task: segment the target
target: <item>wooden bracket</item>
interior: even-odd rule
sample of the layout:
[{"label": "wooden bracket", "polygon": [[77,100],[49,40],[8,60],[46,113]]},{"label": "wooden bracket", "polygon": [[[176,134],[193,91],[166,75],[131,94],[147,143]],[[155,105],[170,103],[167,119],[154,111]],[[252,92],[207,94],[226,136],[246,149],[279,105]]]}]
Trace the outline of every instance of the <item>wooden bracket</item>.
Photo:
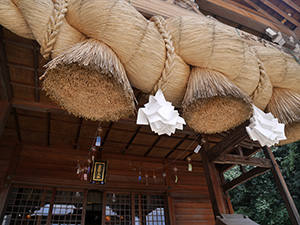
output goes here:
[{"label": "wooden bracket", "polygon": [[271,168],[271,161],[268,159],[253,157],[244,156],[238,155],[226,154],[213,162],[223,164],[227,164],[242,165],[240,164],[247,165],[256,166],[264,168]]},{"label": "wooden bracket", "polygon": [[235,179],[231,181],[226,183],[223,187],[224,191],[228,191],[245,182],[270,170],[270,168],[265,168],[257,167],[249,171],[244,174],[241,175]]},{"label": "wooden bracket", "polygon": [[249,121],[247,121],[245,122],[234,130],[221,141],[213,147],[208,151],[208,157],[210,162],[216,161],[217,160],[223,156],[228,153],[237,145],[248,136],[245,127],[249,125]]}]

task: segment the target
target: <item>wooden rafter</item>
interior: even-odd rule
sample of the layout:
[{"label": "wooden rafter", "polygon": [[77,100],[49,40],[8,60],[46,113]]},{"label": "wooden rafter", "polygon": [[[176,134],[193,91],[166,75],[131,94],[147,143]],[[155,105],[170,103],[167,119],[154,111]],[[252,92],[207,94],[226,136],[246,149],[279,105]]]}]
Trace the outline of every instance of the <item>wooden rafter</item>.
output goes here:
[{"label": "wooden rafter", "polygon": [[155,146],[161,138],[161,136],[158,136],[158,137],[153,144],[145,154],[144,156],[148,156],[149,155],[151,151]]},{"label": "wooden rafter", "polygon": [[1,136],[3,131],[9,116],[11,111],[11,103],[2,101],[0,101],[0,138]]},{"label": "wooden rafter", "polygon": [[270,170],[270,168],[265,168],[257,167],[249,171],[248,172],[241,175],[235,179],[231,181],[226,183],[223,187],[224,191],[228,191],[245,182]]},{"label": "wooden rafter", "polygon": [[177,148],[191,135],[187,134],[186,136],[185,134],[185,137],[171,150],[165,157],[166,160],[176,149],[177,151]]},{"label": "wooden rafter", "polygon": [[279,21],[272,16],[258,5],[253,2],[250,0],[245,0],[246,4],[247,3],[254,8],[259,12],[263,14],[266,18],[274,22],[275,23],[279,23]]},{"label": "wooden rafter", "polygon": [[38,67],[38,63],[39,46],[37,42],[35,41],[33,41],[33,47],[34,45],[33,51],[33,55],[34,71],[34,75],[35,91],[35,101],[38,102],[40,101],[39,86],[39,82]]},{"label": "wooden rafter", "polygon": [[134,134],[131,138],[123,151],[124,156],[126,153],[126,152],[135,138],[136,136],[139,132],[141,128],[141,126],[138,126]]},{"label": "wooden rafter", "polygon": [[271,161],[268,159],[253,157],[244,156],[238,155],[228,154],[226,154],[213,162],[223,164],[246,165],[256,166],[264,168],[271,168]]},{"label": "wooden rafter", "polygon": [[259,0],[267,6],[269,7],[279,14],[287,20],[294,24],[294,25],[299,26],[300,24],[299,22],[292,17],[290,16],[285,12],[272,3],[271,1],[267,0]]},{"label": "wooden rafter", "polygon": [[0,56],[1,66],[0,85],[1,90],[0,93],[0,100],[8,101],[10,102],[13,96],[12,87],[11,89],[10,80],[9,72],[7,64],[6,50],[5,45],[3,41],[4,37],[3,36],[3,28],[4,27],[0,26]]},{"label": "wooden rafter", "polygon": [[14,116],[16,131],[17,129],[18,140],[21,144],[22,141],[22,137],[20,131],[19,121],[16,110],[15,108],[12,108],[13,116]]},{"label": "wooden rafter", "polygon": [[290,0],[281,0],[284,2],[289,6],[294,9],[300,13],[300,6],[299,6],[292,1]]},{"label": "wooden rafter", "polygon": [[79,149],[80,146],[78,144],[79,139],[82,125],[83,121],[83,118],[80,118],[80,120],[76,136],[74,147],[74,149]]},{"label": "wooden rafter", "polygon": [[216,15],[220,16],[226,19],[233,21],[238,21],[238,23],[246,27],[250,28],[259,32],[264,33],[266,28],[270,27],[276,31],[280,31],[288,36],[292,36],[296,37],[296,34],[287,27],[280,23],[276,23],[258,15],[250,12],[246,10],[235,5],[231,4],[224,0],[196,0],[200,8],[206,11],[211,12]]}]

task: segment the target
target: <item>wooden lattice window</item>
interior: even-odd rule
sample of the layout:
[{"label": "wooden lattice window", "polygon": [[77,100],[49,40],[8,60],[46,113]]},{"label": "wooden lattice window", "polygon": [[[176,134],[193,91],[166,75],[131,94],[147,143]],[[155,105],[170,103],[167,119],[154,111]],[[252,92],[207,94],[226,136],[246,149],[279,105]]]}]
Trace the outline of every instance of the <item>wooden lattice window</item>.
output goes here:
[{"label": "wooden lattice window", "polygon": [[107,193],[106,197],[105,216],[105,224],[112,225],[120,224],[129,225],[133,224],[138,225],[163,225],[167,224],[166,219],[166,210],[164,198],[164,195],[160,194],[151,194],[129,193],[127,194]]},{"label": "wooden lattice window", "polygon": [[83,220],[82,215],[84,192],[82,191],[61,190],[53,188],[42,188],[20,187],[13,187],[8,197],[6,209],[5,208],[2,225],[63,225],[81,225]]}]

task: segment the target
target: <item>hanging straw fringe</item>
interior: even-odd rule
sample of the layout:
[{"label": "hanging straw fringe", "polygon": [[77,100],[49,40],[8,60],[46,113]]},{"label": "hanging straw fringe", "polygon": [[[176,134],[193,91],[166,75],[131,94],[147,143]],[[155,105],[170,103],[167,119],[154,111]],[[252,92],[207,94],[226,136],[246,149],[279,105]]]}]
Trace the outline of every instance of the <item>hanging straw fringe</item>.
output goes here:
[{"label": "hanging straw fringe", "polygon": [[62,24],[66,14],[68,5],[66,0],[55,0],[53,12],[51,16],[47,25],[47,30],[46,35],[43,40],[41,44],[41,49],[40,51],[44,58],[46,59],[50,59],[51,57],[51,53],[54,47],[57,37],[59,33],[59,30]]},{"label": "hanging straw fringe", "polygon": [[165,43],[166,51],[166,58],[163,71],[160,78],[154,87],[151,93],[153,94],[157,92],[160,88],[161,89],[163,93],[166,89],[167,84],[170,77],[173,73],[172,72],[174,68],[175,51],[173,46],[172,37],[168,31],[164,18],[160,16],[155,16],[151,18],[151,21],[154,22]]},{"label": "hanging straw fringe", "polygon": [[300,122],[300,95],[290,90],[281,88],[273,88],[273,92],[272,97],[267,107],[267,111],[272,113],[275,117],[279,119],[279,122],[286,124],[291,124],[296,122]]},{"label": "hanging straw fringe", "polygon": [[196,67],[191,72],[185,96],[183,102],[183,115],[188,125],[196,131],[206,133],[215,133],[227,130],[236,127],[250,117],[252,110],[252,105],[249,96],[246,94],[221,73],[213,70]]},{"label": "hanging straw fringe", "polygon": [[121,118],[125,118],[134,113],[135,109],[133,91],[127,78],[125,70],[119,59],[109,47],[97,40],[89,39],[81,43],[77,44],[59,56],[54,59],[46,65],[47,69],[44,75],[43,88],[51,98],[57,102],[70,113],[79,116],[94,120],[109,121],[116,121]]}]

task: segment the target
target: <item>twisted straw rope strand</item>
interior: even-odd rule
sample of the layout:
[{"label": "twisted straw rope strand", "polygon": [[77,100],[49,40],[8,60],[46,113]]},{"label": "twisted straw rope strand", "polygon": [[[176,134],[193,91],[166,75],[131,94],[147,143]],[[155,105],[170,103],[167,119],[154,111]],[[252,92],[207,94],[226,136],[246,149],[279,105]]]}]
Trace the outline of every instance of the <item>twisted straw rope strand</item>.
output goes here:
[{"label": "twisted straw rope strand", "polygon": [[67,7],[68,5],[66,0],[55,0],[53,12],[47,25],[47,30],[46,35],[43,40],[41,44],[41,53],[45,59],[50,59],[51,57],[51,53],[54,47],[55,42],[56,42],[60,27],[61,27],[67,11]]},{"label": "twisted straw rope strand", "polygon": [[258,58],[258,62],[260,75],[259,81],[255,90],[251,95],[252,96],[250,96],[252,100],[256,98],[264,88],[264,82],[267,78],[268,76],[265,71],[265,68],[262,62]]},{"label": "twisted straw rope strand", "polygon": [[172,37],[168,31],[165,22],[164,18],[160,16],[155,16],[151,18],[151,21],[154,22],[165,43],[166,51],[166,58],[163,71],[160,78],[157,82],[153,88],[152,93],[152,94],[156,92],[156,91],[160,89],[164,92],[166,90],[168,81],[170,78],[172,74],[172,72],[174,68],[175,50],[173,46]]}]

